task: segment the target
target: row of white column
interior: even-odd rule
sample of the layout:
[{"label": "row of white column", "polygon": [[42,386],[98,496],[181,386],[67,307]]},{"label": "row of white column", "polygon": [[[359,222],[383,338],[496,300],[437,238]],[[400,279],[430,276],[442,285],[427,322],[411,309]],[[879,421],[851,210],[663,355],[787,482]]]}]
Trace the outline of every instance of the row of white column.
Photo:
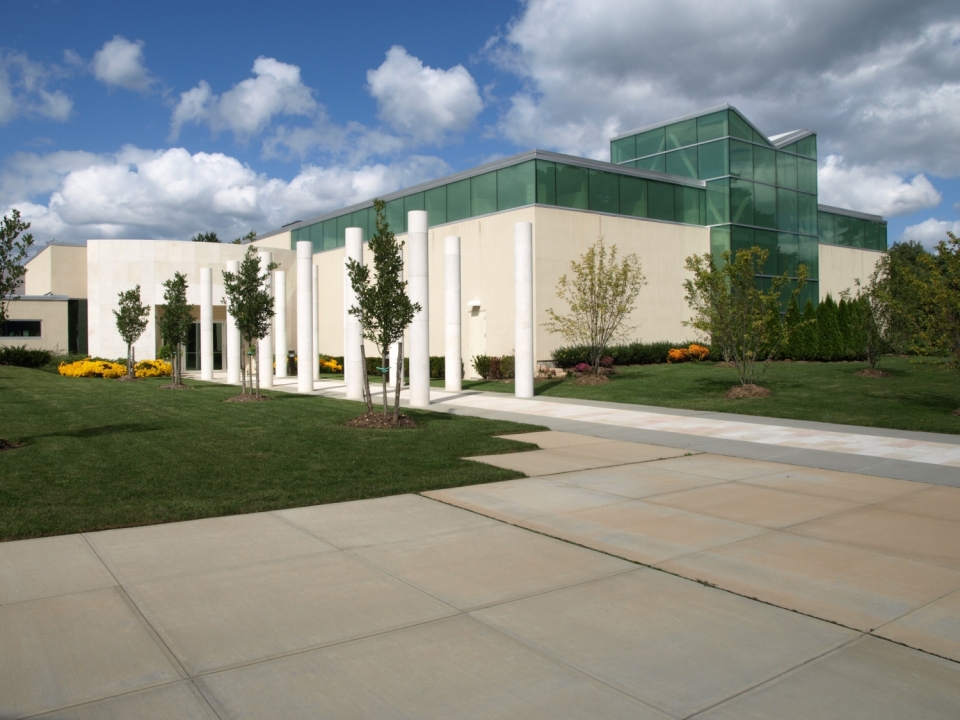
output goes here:
[{"label": "row of white column", "polygon": [[[424,407],[430,404],[429,325],[429,265],[427,212],[411,210],[408,214],[407,261],[408,294],[412,302],[421,305],[409,328],[409,400],[413,407]],[[533,278],[532,223],[520,222],[514,228],[515,342],[515,396],[522,398],[533,398],[534,359],[533,336]],[[298,362],[298,392],[310,392],[319,376],[318,268],[313,263],[313,245],[308,240],[297,242],[297,354],[300,359],[313,358],[313,362]],[[448,236],[444,238],[445,362],[445,391],[460,392],[462,359],[460,237]],[[360,350],[363,339],[359,320],[348,311],[357,301],[347,275],[346,260],[363,263],[363,231],[359,228],[347,228],[345,240],[344,289],[344,375],[347,399],[359,400],[363,397],[364,366]],[[274,377],[285,377],[288,345],[286,331],[286,273],[277,269],[273,274],[272,290],[275,300],[275,329],[259,342],[260,387],[272,387]],[[200,275],[201,313],[201,379],[213,380],[213,327],[212,268],[202,268]],[[227,310],[227,382],[240,383],[241,337]],[[391,350],[391,384],[395,379],[393,373],[403,365],[394,346]],[[272,252],[262,250],[258,254],[262,269],[272,263]],[[239,261],[227,261],[227,272],[239,273]],[[273,366],[274,351],[277,364],[275,373]]]}]

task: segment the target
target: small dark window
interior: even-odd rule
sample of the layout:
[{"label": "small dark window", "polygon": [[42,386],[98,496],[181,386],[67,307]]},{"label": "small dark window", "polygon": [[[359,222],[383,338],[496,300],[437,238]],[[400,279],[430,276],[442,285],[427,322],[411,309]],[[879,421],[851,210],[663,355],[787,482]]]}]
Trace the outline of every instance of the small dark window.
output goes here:
[{"label": "small dark window", "polygon": [[3,325],[0,336],[5,337],[41,337],[41,321],[37,320],[8,320]]}]

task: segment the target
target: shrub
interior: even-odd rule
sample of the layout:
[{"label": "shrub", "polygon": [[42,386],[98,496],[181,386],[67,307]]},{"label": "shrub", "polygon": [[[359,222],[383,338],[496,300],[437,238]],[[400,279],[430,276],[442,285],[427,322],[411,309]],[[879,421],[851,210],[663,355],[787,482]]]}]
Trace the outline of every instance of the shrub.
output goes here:
[{"label": "shrub", "polygon": [[477,374],[482,378],[488,378],[490,374],[490,356],[484,355],[481,355],[473,357],[472,362],[474,368]]},{"label": "shrub", "polygon": [[319,358],[319,366],[320,372],[327,373],[342,373],[343,369],[342,358],[321,355]]},{"label": "shrub", "polygon": [[667,355],[667,363],[682,363],[689,359],[689,353],[687,349],[681,348],[670,349]]},{"label": "shrub", "polygon": [[509,356],[502,356],[500,359],[500,377],[497,379],[512,379],[515,375],[515,357],[511,355]]},{"label": "shrub", "polygon": [[573,371],[577,373],[584,373],[590,370],[591,366],[585,362],[581,362],[574,366]]},{"label": "shrub", "polygon": [[146,360],[137,362],[135,366],[135,376],[139,378],[167,377],[172,375],[172,364],[162,359]]},{"label": "shrub", "polygon": [[30,368],[39,368],[49,363],[52,358],[52,354],[49,350],[33,349],[29,349],[24,345],[19,346],[10,346],[0,347],[0,365],[6,365]]},{"label": "shrub", "polygon": [[709,356],[710,350],[706,347],[695,343],[688,346],[688,358],[695,361],[703,361]]},{"label": "shrub", "polygon": [[93,377],[113,379],[118,378],[126,374],[126,366],[106,360],[86,359],[71,363],[61,364],[58,369],[60,375],[68,377]]},{"label": "shrub", "polygon": [[601,366],[608,369],[613,367],[615,363],[614,364],[614,359],[610,356],[606,356],[600,359],[600,364]]},{"label": "shrub", "polygon": [[[621,345],[610,346],[607,350],[615,365],[637,365],[666,363],[669,350],[678,344],[665,342],[637,342]],[[575,346],[559,348],[553,352],[551,356],[556,365],[562,368],[571,368],[581,362],[588,362],[587,352],[585,348]]]}]

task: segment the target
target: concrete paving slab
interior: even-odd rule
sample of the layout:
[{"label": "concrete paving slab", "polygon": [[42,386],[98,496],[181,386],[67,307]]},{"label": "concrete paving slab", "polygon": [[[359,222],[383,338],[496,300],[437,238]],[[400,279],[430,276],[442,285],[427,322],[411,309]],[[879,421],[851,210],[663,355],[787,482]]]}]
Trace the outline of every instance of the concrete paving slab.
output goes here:
[{"label": "concrete paving slab", "polygon": [[376,499],[337,503],[278,511],[273,513],[340,549],[395,542],[475,528],[499,525],[496,521],[416,495],[401,495]]},{"label": "concrete paving slab", "polygon": [[0,605],[114,586],[117,582],[80,535],[66,535],[61,536],[0,543]]},{"label": "concrete paving slab", "polygon": [[628,570],[635,566],[626,562],[504,524],[497,526],[359,549],[354,553],[394,576],[461,610],[466,610],[531,595]]},{"label": "concrete paving slab", "polygon": [[953,568],[960,569],[960,523],[942,519],[919,516],[911,513],[899,512],[876,505],[865,507],[835,516],[824,518],[790,528],[790,532],[832,542],[843,543]]},{"label": "concrete paving slab", "polygon": [[649,466],[669,470],[727,480],[735,480],[756,477],[791,470],[791,466],[779,463],[760,460],[754,460],[708,453],[701,454],[657,461]]},{"label": "concrete paving slab", "polygon": [[465,459],[488,464],[520,472],[530,477],[555,474],[619,464],[616,460],[564,455],[553,449],[524,452],[467,457]]},{"label": "concrete paving slab", "polygon": [[340,552],[331,552],[207,573],[181,576],[130,587],[129,594],[189,673],[194,674],[342,641],[453,614],[453,609],[350,556]]},{"label": "concrete paving slab", "polygon": [[866,504],[872,503],[919,492],[930,486],[920,483],[823,469],[795,467],[785,472],[745,479],[741,482],[799,493],[815,495]]},{"label": "concrete paving slab", "polygon": [[631,464],[565,474],[555,479],[563,483],[634,499],[721,483],[729,481],[698,475],[694,475],[656,468],[652,468],[647,464]]},{"label": "concrete paving slab", "polygon": [[881,504],[881,507],[901,512],[905,512],[922,516],[960,522],[960,489],[948,487],[937,487],[928,486],[923,490],[910,496],[889,500]]},{"label": "concrete paving slab", "polygon": [[564,663],[628,693],[676,717],[686,717],[782,673],[856,637],[854,631],[746,599],[651,569],[641,568],[628,573],[474,612],[473,616]]},{"label": "concrete paving slab", "polygon": [[335,548],[267,513],[255,513],[89,533],[85,535],[106,564],[124,584],[137,584],[190,573],[215,571],[243,565],[331,551]]},{"label": "concrete paving slab", "polygon": [[506,439],[535,444],[542,449],[562,448],[582,445],[607,443],[612,441],[605,438],[588,435],[558,431],[541,431],[536,432],[506,435],[498,436]]},{"label": "concrete paving slab", "polygon": [[960,587],[960,573],[937,566],[888,555],[785,533],[771,533],[663,563],[660,567],[688,578],[705,581],[740,594],[865,631],[869,631],[926,604]]},{"label": "concrete paving slab", "polygon": [[664,715],[608,687],[534,651],[469,618],[460,616],[290,657],[205,676],[199,681],[224,709],[228,718],[281,717],[290,720],[322,718],[445,719],[582,718],[667,719]]},{"label": "concrete paving slab", "polygon": [[856,642],[800,668],[793,672],[698,716],[696,720],[809,720],[814,717],[820,720],[944,720],[957,718],[960,710],[960,665],[870,637],[864,637]]},{"label": "concrete paving slab", "polygon": [[722,484],[656,496],[647,499],[648,502],[666,505],[690,512],[704,514],[773,529],[778,529],[856,508],[857,503],[734,482]]},{"label": "concrete paving slab", "polygon": [[638,501],[631,501],[570,513],[545,515],[517,522],[522,526],[546,534],[644,564],[653,564],[708,548],[733,542],[767,532],[768,529]]},{"label": "concrete paving slab", "polygon": [[567,512],[624,501],[622,497],[565,484],[556,479],[544,478],[530,478],[479,485],[424,492],[424,496],[512,523],[519,518],[530,518],[548,513]]},{"label": "concrete paving slab", "polygon": [[0,606],[0,717],[10,718],[39,713],[63,706],[93,700],[147,686],[180,679],[179,674],[116,588],[109,588]]},{"label": "concrete paving slab", "polygon": [[576,445],[554,449],[557,453],[570,457],[615,461],[619,463],[644,463],[650,461],[681,456],[689,454],[686,450],[665,447],[640,443],[616,441],[600,444]]},{"label": "concrete paving slab", "polygon": [[129,693],[101,701],[73,707],[38,716],[41,719],[54,720],[157,720],[217,720],[217,716],[211,712],[209,707],[189,680],[137,692]]},{"label": "concrete paving slab", "polygon": [[876,630],[873,634],[960,662],[960,591],[957,591],[912,612]]}]

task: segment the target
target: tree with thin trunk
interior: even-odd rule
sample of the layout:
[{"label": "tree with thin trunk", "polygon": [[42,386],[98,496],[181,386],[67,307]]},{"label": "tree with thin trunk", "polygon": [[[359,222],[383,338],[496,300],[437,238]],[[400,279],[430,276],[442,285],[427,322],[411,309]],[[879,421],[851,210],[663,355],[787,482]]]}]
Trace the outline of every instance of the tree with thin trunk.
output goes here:
[{"label": "tree with thin trunk", "polygon": [[[278,263],[270,263],[262,268],[256,247],[251,245],[246,252],[237,274],[225,270],[223,274],[226,297],[223,301],[228,307],[247,349],[249,357],[255,355],[258,344],[269,333],[271,320],[274,314],[274,300],[269,289],[269,281],[272,271],[278,267]],[[252,360],[246,364],[250,374],[250,387],[252,392],[256,375],[254,396],[260,400],[259,373],[259,358],[255,373]],[[247,394],[247,384],[243,383],[241,394]]]},{"label": "tree with thin trunk", "polygon": [[170,387],[182,387],[182,348],[187,341],[194,322],[191,306],[187,302],[187,283],[186,276],[180,272],[176,272],[173,278],[163,282],[165,304],[161,306],[162,314],[159,318],[160,333],[164,343],[172,349],[172,375]]},{"label": "tree with thin trunk", "polygon": [[[381,367],[383,390],[383,415],[387,415],[389,411],[387,380],[389,347],[402,339],[405,330],[421,307],[416,303],[412,303],[406,293],[407,282],[402,279],[403,265],[402,252],[403,242],[397,241],[385,218],[385,202],[376,198],[374,205],[376,220],[376,233],[367,244],[373,255],[373,269],[375,277],[371,277],[370,268],[351,259],[347,263],[348,273],[352,288],[356,295],[357,304],[349,309],[349,313],[357,317],[363,330],[363,338],[369,340],[376,346],[381,358]],[[398,354],[398,368],[393,368],[398,386],[402,375],[402,354]],[[372,411],[368,376],[365,371],[365,392],[368,404],[368,411]],[[399,423],[399,396],[394,401],[393,417],[395,425]]]},{"label": "tree with thin trunk", "polygon": [[16,299],[16,291],[24,279],[26,272],[24,265],[28,250],[33,245],[33,237],[31,233],[21,234],[30,227],[30,223],[21,221],[18,209],[13,209],[10,216],[4,216],[0,225],[0,327],[8,320],[8,307],[10,299]]},{"label": "tree with thin trunk", "polygon": [[135,362],[133,345],[142,335],[147,326],[150,312],[149,308],[141,302],[140,284],[133,289],[119,292],[119,309],[113,311],[116,318],[116,324],[120,335],[127,345],[127,376],[132,379],[135,375]]},{"label": "tree with thin trunk", "polygon": [[633,311],[637,297],[645,282],[639,258],[634,254],[627,255],[620,261],[616,244],[607,249],[601,235],[581,258],[580,262],[571,261],[572,276],[562,275],[557,284],[557,297],[569,306],[569,314],[561,315],[550,308],[546,311],[550,320],[543,324],[549,332],[559,334],[568,344],[584,347],[594,373],[599,374],[600,363],[608,346],[624,337],[635,328],[623,324],[626,318]]}]

